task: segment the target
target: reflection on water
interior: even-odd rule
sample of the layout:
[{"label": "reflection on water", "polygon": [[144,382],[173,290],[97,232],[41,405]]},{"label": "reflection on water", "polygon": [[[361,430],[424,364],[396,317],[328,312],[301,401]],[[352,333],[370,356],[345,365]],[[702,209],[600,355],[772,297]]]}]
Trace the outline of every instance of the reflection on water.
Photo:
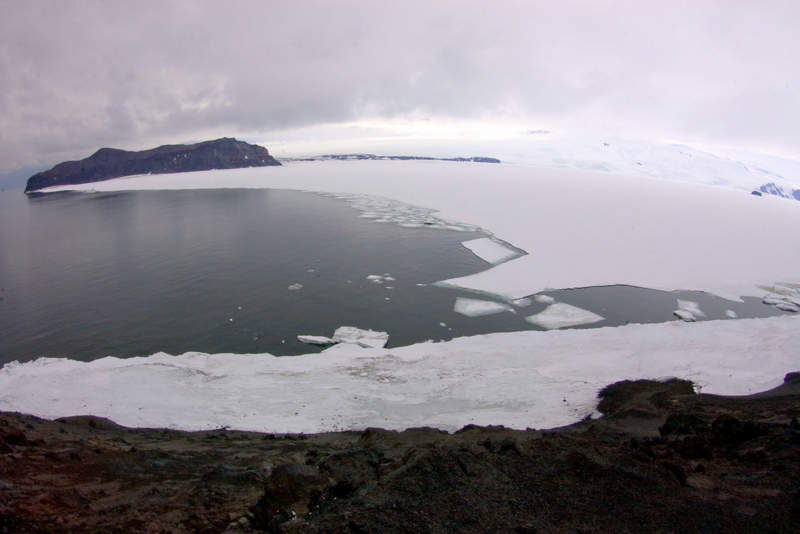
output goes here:
[{"label": "reflection on water", "polygon": [[[293,191],[251,190],[154,191],[94,194],[59,193],[26,197],[18,190],[0,192],[0,364],[15,360],[25,361],[44,356],[89,360],[111,355],[119,357],[143,356],[162,351],[176,355],[185,352],[298,354],[321,350],[298,342],[296,335],[331,336],[336,328],[344,325],[389,332],[389,347],[477,334],[542,329],[524,318],[538,314],[555,302],[591,312],[604,318],[576,329],[676,320],[677,300],[695,302],[707,320],[769,316],[787,313],[753,298],[738,304],[699,292],[664,292],[626,286],[601,287],[554,291],[509,304],[490,305],[473,302],[490,299],[463,291],[431,286],[432,282],[469,275],[490,267],[460,243],[486,236],[472,228],[447,229],[431,215],[388,203],[379,211],[372,200],[366,217],[349,207],[354,201]],[[395,218],[406,227],[373,222]]]}]

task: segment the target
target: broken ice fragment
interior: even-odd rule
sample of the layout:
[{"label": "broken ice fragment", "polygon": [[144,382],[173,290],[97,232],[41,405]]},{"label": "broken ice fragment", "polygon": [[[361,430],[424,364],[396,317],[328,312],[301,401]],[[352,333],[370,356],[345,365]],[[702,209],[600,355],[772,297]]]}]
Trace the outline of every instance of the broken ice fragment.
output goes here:
[{"label": "broken ice fragment", "polygon": [[580,308],[563,303],[557,303],[549,306],[543,311],[535,315],[526,317],[526,321],[540,326],[547,329],[554,329],[593,323],[605,320],[605,318],[594,313]]},{"label": "broken ice fragment", "polygon": [[336,343],[330,338],[322,336],[298,335],[297,338],[300,342],[313,345],[317,345],[324,346]]},{"label": "broken ice fragment", "polygon": [[777,304],[776,303],[775,307],[784,311],[795,312],[796,312],[800,311],[800,308],[789,302],[781,302]]},{"label": "broken ice fragment", "polygon": [[772,305],[776,305],[780,303],[785,301],[784,297],[779,296],[771,294],[767,296],[761,301],[765,304]]},{"label": "broken ice fragment", "polygon": [[390,281],[395,281],[395,278],[392,277],[387,275],[387,276],[384,277],[385,280]]},{"label": "broken ice fragment", "polygon": [[353,327],[345,326],[336,329],[332,340],[338,343],[347,343],[356,344],[365,348],[382,348],[387,344],[389,335],[385,332],[378,332],[370,330],[364,330]]},{"label": "broken ice fragment", "polygon": [[737,318],[738,316],[735,311],[731,310],[726,310],[725,313],[726,316],[733,319]]},{"label": "broken ice fragment", "polygon": [[383,277],[380,275],[368,275],[366,278],[367,280],[378,281],[382,280]]},{"label": "broken ice fragment", "polygon": [[687,301],[678,299],[677,301],[678,309],[688,312],[695,317],[706,317],[706,314],[700,310],[698,303],[691,301]]},{"label": "broken ice fragment", "polygon": [[517,252],[489,238],[480,238],[478,239],[462,242],[462,245],[472,251],[475,255],[491,264],[496,265],[504,262],[518,255]]},{"label": "broken ice fragment", "polygon": [[555,303],[555,299],[553,297],[546,295],[537,295],[533,298],[540,303],[551,304]]},{"label": "broken ice fragment", "polygon": [[454,306],[454,312],[473,317],[498,313],[508,311],[516,313],[511,306],[507,304],[490,301],[481,300],[458,297]]},{"label": "broken ice fragment", "polygon": [[522,299],[517,299],[511,302],[516,306],[519,307],[525,307],[530,306],[532,302],[530,298],[520,298]]},{"label": "broken ice fragment", "polygon": [[673,314],[678,317],[682,320],[686,322],[695,322],[696,320],[695,316],[691,312],[684,310],[679,309],[674,311]]},{"label": "broken ice fragment", "polygon": [[289,286],[288,287],[289,290],[298,290],[302,288],[303,287],[302,284],[297,283]]}]

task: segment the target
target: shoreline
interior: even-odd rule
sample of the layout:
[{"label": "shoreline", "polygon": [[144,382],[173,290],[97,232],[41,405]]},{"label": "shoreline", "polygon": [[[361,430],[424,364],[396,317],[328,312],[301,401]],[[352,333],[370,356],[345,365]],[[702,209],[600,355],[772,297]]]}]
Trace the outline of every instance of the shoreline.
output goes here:
[{"label": "shoreline", "polygon": [[97,416],[70,417],[51,421],[0,411],[0,532],[168,531],[177,532],[448,532],[490,528],[494,532],[571,532],[587,528],[605,531],[659,531],[794,532],[798,521],[797,504],[800,476],[800,373],[789,373],[780,387],[740,398],[695,393],[689,381],[628,380],[604,387],[598,400],[603,416],[560,428],[539,430],[469,425],[452,434],[425,427],[396,432],[373,427],[359,432],[273,435],[218,429],[200,432],[125,428]]}]

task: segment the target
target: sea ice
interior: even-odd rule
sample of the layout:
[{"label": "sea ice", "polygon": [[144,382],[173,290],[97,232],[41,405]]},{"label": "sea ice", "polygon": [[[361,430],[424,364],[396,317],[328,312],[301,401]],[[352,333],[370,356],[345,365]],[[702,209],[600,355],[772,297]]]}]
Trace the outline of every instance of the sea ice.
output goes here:
[{"label": "sea ice", "polygon": [[730,318],[734,319],[738,317],[737,313],[734,311],[729,309],[725,311],[725,315]]},{"label": "sea ice", "polygon": [[304,286],[301,284],[297,283],[289,286],[288,287],[289,290],[298,290],[302,288]]},{"label": "sea ice", "polygon": [[686,310],[678,309],[673,312],[674,315],[678,317],[682,320],[686,322],[696,322],[696,317],[692,313]]},{"label": "sea ice", "polygon": [[462,242],[462,245],[471,250],[474,254],[490,264],[497,265],[506,261],[519,255],[517,252],[489,238],[480,238],[478,239]]},{"label": "sea ice", "polygon": [[322,336],[302,335],[298,335],[297,337],[300,342],[313,345],[322,345],[320,346],[330,345],[335,343],[333,339],[326,337]]},{"label": "sea ice", "polygon": [[705,313],[701,310],[698,303],[691,301],[677,299],[678,309],[688,312],[695,317],[707,317]]},{"label": "sea ice", "polygon": [[[45,358],[22,364],[9,362],[0,371],[0,410],[21,412],[52,419],[84,414],[106,417],[124,426],[199,430],[224,427],[271,432],[323,432],[338,429],[360,430],[372,426],[398,430],[426,425],[452,431],[469,424],[500,424],[513,428],[552,428],[579,421],[595,412],[598,390],[615,381],[676,376],[694,381],[706,394],[744,395],[780,386],[786,373],[797,370],[797,355],[800,351],[800,315],[784,315],[777,318],[691,323],[634,324],[612,328],[511,332],[459,338],[443,343],[425,343],[389,349],[368,349],[352,344],[338,344],[321,353],[289,358],[261,355],[187,353],[176,357],[162,353],[130,359],[105,358],[89,362]],[[294,416],[302,404],[307,408]]]},{"label": "sea ice", "polygon": [[540,303],[551,304],[555,303],[555,299],[552,297],[548,295],[537,295],[533,298]]},{"label": "sea ice", "polygon": [[516,314],[512,307],[507,304],[490,301],[457,297],[454,307],[455,312],[471,317],[487,315],[508,311]]},{"label": "sea ice", "polygon": [[343,326],[336,329],[334,333],[333,340],[338,343],[356,344],[364,348],[383,348],[387,344],[389,336],[387,332],[378,332],[370,330],[363,330],[355,327]]},{"label": "sea ice", "polygon": [[540,313],[524,318],[529,322],[545,328],[549,330],[585,324],[589,324],[605,320],[605,318],[592,312],[570,305],[563,303],[557,303],[550,306]]},{"label": "sea ice", "polygon": [[530,298],[522,298],[520,299],[515,300],[512,302],[515,306],[520,307],[526,307],[532,304],[532,302]]},{"label": "sea ice", "polygon": [[800,308],[789,302],[782,302],[777,304],[776,303],[775,307],[784,311],[795,312],[796,312],[800,311]]}]

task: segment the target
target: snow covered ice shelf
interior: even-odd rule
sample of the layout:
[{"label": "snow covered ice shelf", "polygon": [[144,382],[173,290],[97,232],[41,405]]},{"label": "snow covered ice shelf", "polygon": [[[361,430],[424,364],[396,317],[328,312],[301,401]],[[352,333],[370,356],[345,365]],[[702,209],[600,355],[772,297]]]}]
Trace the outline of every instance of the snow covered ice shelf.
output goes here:
[{"label": "snow covered ice shelf", "polygon": [[737,395],[766,390],[781,384],[785,373],[797,370],[797,355],[800,351],[800,316],[791,315],[766,319],[688,323],[679,322],[581,330],[528,331],[460,338],[444,343],[426,343],[392,349],[365,349],[353,344],[339,344],[319,354],[279,358],[268,355],[198,354],[172,356],[161,353],[144,358],[121,359],[106,358],[87,363],[63,359],[41,359],[30,363],[6,365],[0,372],[0,409],[25,412],[48,418],[84,414],[104,416],[126,426],[204,429],[228,426],[234,429],[282,432],[314,432],[377,426],[394,429],[426,425],[453,430],[468,424],[501,424],[516,428],[546,428],[569,424],[594,412],[597,392],[606,385],[624,379],[680,377],[695,381],[705,392]]},{"label": "snow covered ice shelf", "polygon": [[496,265],[504,262],[519,255],[517,252],[489,238],[480,238],[478,239],[462,242],[463,245],[470,250],[477,256],[491,264]]},{"label": "snow covered ice shelf", "polygon": [[524,166],[467,164],[451,162],[333,161],[272,167],[134,177],[57,188],[88,191],[133,190],[137,189],[280,188],[326,192],[355,200],[368,198],[373,214],[386,199],[403,204],[385,208],[394,213],[423,205],[421,215],[406,215],[424,227],[424,218],[435,212],[437,219],[484,230],[527,253],[476,275],[445,281],[448,285],[498,296],[511,301],[547,290],[623,284],[668,291],[687,290],[704,291],[735,300],[742,296],[763,296],[757,285],[772,285],[775,281],[796,282],[800,248],[792,245],[800,241],[800,204],[773,196],[755,197],[747,192],[705,185],[637,176]]}]

